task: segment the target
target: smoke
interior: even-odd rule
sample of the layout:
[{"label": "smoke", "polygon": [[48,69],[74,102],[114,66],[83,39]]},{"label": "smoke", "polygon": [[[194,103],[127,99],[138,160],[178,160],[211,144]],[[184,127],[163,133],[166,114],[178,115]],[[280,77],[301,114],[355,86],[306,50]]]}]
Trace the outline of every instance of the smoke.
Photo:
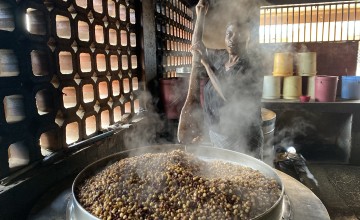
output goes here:
[{"label": "smoke", "polygon": [[297,144],[293,141],[299,137],[306,137],[309,133],[309,132],[313,131],[313,133],[316,133],[316,128],[315,126],[309,119],[314,117],[311,113],[307,112],[308,117],[304,117],[293,115],[289,117],[286,121],[286,124],[280,125],[279,124],[279,129],[277,130],[274,142],[278,145],[276,146],[285,147],[294,146]]},{"label": "smoke", "polygon": [[244,153],[250,154],[250,145],[249,147],[251,137],[257,138],[258,132],[255,127],[260,128],[260,123],[261,88],[261,82],[255,72],[249,68],[239,81],[232,82],[224,81],[228,84],[221,87],[226,88],[225,93],[227,100],[219,110],[219,121],[218,126],[220,134],[224,134],[229,137],[236,137],[237,143],[229,143],[229,146],[217,146]]},{"label": "smoke", "polygon": [[[188,79],[185,77],[180,77],[176,78],[170,78],[150,81],[147,86],[148,89],[140,92],[137,96],[141,103],[142,108],[135,118],[141,118],[137,124],[129,127],[124,138],[124,145],[129,149],[138,148],[148,146],[170,144],[174,144],[176,138],[177,124],[175,119],[178,117],[186,97],[188,86]],[[137,152],[134,154],[141,154],[141,152]],[[162,151],[165,152],[166,148]]]},{"label": "smoke", "polygon": [[[166,126],[165,120],[161,114],[159,114],[158,104],[160,100],[151,95],[149,91],[142,91],[138,97],[144,105],[144,107],[137,116],[142,118],[139,122],[132,126],[131,124],[124,137],[124,145],[129,149],[158,144],[165,143],[170,142],[160,136],[160,134],[165,132]],[[142,113],[145,117],[141,117]]]},{"label": "smoke", "polygon": [[[210,7],[206,17],[204,34],[203,39],[204,43],[207,48],[221,49],[225,48],[225,34],[226,24],[231,21],[238,20],[242,21],[249,27],[251,27],[251,39],[247,47],[247,55],[249,59],[251,68],[246,70],[238,84],[231,82],[227,85],[221,86],[226,88],[229,99],[219,111],[220,121],[221,133],[239,137],[238,147],[231,147],[230,150],[234,150],[243,153],[257,155],[252,153],[249,144],[249,137],[254,136],[255,131],[251,129],[252,125],[259,125],[261,122],[261,115],[260,111],[263,80],[263,75],[271,75],[273,67],[273,56],[275,52],[291,52],[295,49],[289,44],[282,44],[272,45],[271,49],[265,45],[260,45],[258,33],[260,13],[259,6],[268,4],[264,1],[240,0],[210,0]],[[151,94],[148,92],[143,92],[141,96],[142,103],[146,103],[146,119],[141,122],[141,129],[132,128],[125,137],[125,146],[137,147],[158,144],[167,144],[172,142],[168,137],[158,136],[169,128],[163,115],[159,115],[159,100],[152,98],[161,96],[158,94]],[[167,97],[170,101],[173,100],[174,104],[183,97]],[[159,84],[155,87],[149,89],[160,91]],[[206,124],[203,134],[206,137],[208,133]],[[182,87],[180,91],[175,91],[175,94],[184,94]],[[175,135],[176,131],[169,131],[168,136]],[[198,118],[198,120],[203,122],[204,118]]]},{"label": "smoke", "polygon": [[[269,46],[264,44],[260,46],[258,32],[259,30],[260,6],[269,4],[264,1],[235,0],[210,0],[210,6],[206,17],[203,40],[206,47],[213,49],[225,49],[225,31],[228,23],[235,20],[239,21],[250,28],[250,34],[251,38],[245,52],[249,59],[251,68],[246,70],[244,75],[241,75],[242,79],[235,83],[231,82],[227,85],[223,85],[222,88],[226,88],[227,97],[230,97],[221,109],[219,113],[220,117],[219,126],[221,129],[220,133],[229,136],[237,136],[237,144],[231,143],[229,149],[255,156],[257,156],[258,152],[253,152],[250,146],[251,138],[257,136],[256,132],[253,128],[261,124],[261,115],[260,111],[263,80],[263,75],[272,75],[274,56],[274,52],[292,52],[296,49],[290,44],[278,44]],[[267,146],[265,155],[273,155],[270,150]],[[216,138],[221,140],[221,136]],[[264,143],[266,147],[269,143]]]},{"label": "smoke", "polygon": [[[263,149],[263,162],[264,162],[270,166],[273,166],[275,157],[276,157],[275,153],[275,149],[273,143],[273,138],[270,136],[268,139],[264,138]],[[264,137],[266,136],[264,133]],[[270,135],[269,133],[268,135]],[[271,135],[273,135],[272,133]]]},{"label": "smoke", "polygon": [[205,44],[208,48],[220,49],[225,48],[224,39],[224,35],[226,28],[227,23],[234,20],[241,21],[253,28],[252,33],[253,35],[257,35],[259,25],[260,11],[259,9],[261,5],[267,5],[266,1],[261,0],[257,1],[249,0],[209,0],[210,6],[206,17],[204,33],[203,40]]},{"label": "smoke", "polygon": [[301,53],[309,52],[309,50],[306,45],[302,44],[301,45],[299,51]]}]

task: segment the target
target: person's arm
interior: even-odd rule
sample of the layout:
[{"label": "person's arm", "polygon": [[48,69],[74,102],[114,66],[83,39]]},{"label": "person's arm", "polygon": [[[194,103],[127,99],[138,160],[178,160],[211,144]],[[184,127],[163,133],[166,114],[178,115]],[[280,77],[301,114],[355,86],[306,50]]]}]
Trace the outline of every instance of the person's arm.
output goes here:
[{"label": "person's arm", "polygon": [[199,42],[203,43],[202,42],[203,34],[205,21],[205,17],[207,13],[209,7],[209,3],[208,0],[199,0],[198,4],[196,6],[196,12],[197,18],[195,23],[193,35],[192,40],[192,45],[196,45]]},{"label": "person's arm", "polygon": [[[186,99],[180,115],[178,129],[178,141],[185,144],[192,143],[196,142],[202,134],[202,120],[203,122],[202,110],[200,104],[200,95],[199,78],[199,74],[202,68],[201,59],[201,53],[194,51],[192,59],[192,67],[189,82],[189,87]],[[196,10],[197,18],[195,23],[193,35],[192,40],[192,46],[202,41],[205,18],[208,8],[209,4],[208,0],[200,0],[196,6]]]}]

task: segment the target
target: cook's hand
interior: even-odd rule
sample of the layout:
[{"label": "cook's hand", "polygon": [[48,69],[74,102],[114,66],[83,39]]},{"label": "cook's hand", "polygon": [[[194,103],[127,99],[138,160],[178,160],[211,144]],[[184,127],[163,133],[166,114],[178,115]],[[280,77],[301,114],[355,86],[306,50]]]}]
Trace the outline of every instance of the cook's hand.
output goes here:
[{"label": "cook's hand", "polygon": [[197,52],[202,56],[204,55],[202,54],[205,54],[206,49],[204,44],[202,44],[204,43],[200,41],[198,42],[194,43],[196,44],[191,45],[190,50],[192,53]]},{"label": "cook's hand", "polygon": [[204,67],[209,68],[210,68],[210,64],[208,58],[207,60],[207,56],[202,56],[201,58],[201,62]]},{"label": "cook's hand", "polygon": [[206,67],[208,65],[210,65],[208,59],[207,55],[206,54],[206,48],[203,43],[204,42],[198,42],[194,44],[193,44],[190,49],[193,55],[195,54],[193,53],[198,53],[200,55],[201,59],[201,63]]},{"label": "cook's hand", "polygon": [[196,6],[196,14],[199,15],[200,13],[204,13],[204,15],[206,15],[209,7],[209,0],[199,0],[198,4]]}]

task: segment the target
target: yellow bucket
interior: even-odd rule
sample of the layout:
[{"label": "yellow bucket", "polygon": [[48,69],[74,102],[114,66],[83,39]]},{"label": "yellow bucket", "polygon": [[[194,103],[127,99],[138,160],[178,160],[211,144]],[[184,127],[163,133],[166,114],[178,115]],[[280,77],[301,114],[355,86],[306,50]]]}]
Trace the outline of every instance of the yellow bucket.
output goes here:
[{"label": "yellow bucket", "polygon": [[283,98],[286,99],[299,99],[299,98],[302,94],[302,80],[301,76],[287,76],[289,77],[284,77],[283,94]]},{"label": "yellow bucket", "polygon": [[292,76],[293,74],[293,57],[292,53],[286,52],[284,53],[275,53],[274,58],[274,62],[273,75],[276,76]]},{"label": "yellow bucket", "polygon": [[305,52],[303,53],[299,53],[296,55],[296,59],[297,75],[304,76],[312,76],[316,75],[317,71],[316,66],[317,65],[316,58],[316,52]]}]

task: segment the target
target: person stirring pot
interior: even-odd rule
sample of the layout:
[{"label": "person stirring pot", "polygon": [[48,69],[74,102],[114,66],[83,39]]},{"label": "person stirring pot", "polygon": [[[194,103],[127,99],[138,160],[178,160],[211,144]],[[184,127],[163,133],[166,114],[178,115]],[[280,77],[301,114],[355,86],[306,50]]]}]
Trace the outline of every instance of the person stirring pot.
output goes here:
[{"label": "person stirring pot", "polygon": [[199,83],[195,80],[204,68],[209,78],[204,88],[204,100],[203,113],[210,140],[214,146],[250,154],[261,159],[263,136],[261,126],[261,91],[259,90],[261,83],[261,78],[257,72],[252,66],[256,57],[249,52],[249,46],[251,27],[246,23],[237,20],[229,22],[226,28],[225,37],[225,41],[226,49],[218,50],[206,49],[202,40],[202,36],[205,18],[209,5],[208,1],[204,0],[200,0],[196,7],[197,16],[192,43],[193,64],[190,79],[190,84],[187,98],[181,113],[178,130],[178,138],[180,143],[192,143],[199,142],[200,138],[198,133],[202,119],[193,116],[198,114],[193,106],[195,101],[198,101],[195,93],[199,90],[195,88]]}]

